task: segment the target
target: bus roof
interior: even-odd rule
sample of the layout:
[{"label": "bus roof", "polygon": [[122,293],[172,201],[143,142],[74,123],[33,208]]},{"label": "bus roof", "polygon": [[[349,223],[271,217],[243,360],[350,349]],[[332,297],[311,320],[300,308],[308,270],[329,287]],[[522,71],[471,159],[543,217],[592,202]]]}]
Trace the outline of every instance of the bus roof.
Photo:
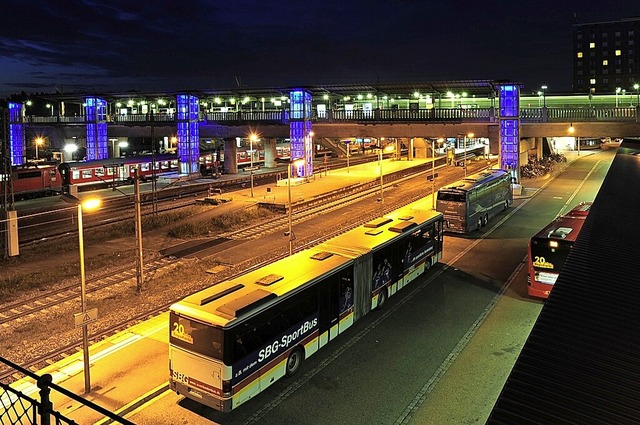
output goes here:
[{"label": "bus roof", "polygon": [[586,214],[584,215],[568,215],[557,218],[546,226],[536,234],[532,239],[545,239],[562,240],[574,242],[579,234],[586,218]]},{"label": "bus roof", "polygon": [[592,202],[581,202],[564,216],[585,217],[587,216],[592,205]]},{"label": "bus roof", "polygon": [[355,228],[315,247],[301,251],[245,274],[223,282],[188,296],[171,306],[171,310],[178,313],[214,326],[226,327],[243,320],[249,313],[274,302],[280,297],[290,293],[294,293],[320,279],[328,272],[351,265],[353,259],[369,252],[379,246],[384,246],[400,234],[407,232],[429,221],[438,219],[442,214],[433,210],[422,200],[408,205],[382,218],[376,219]]},{"label": "bus roof", "polygon": [[496,179],[502,178],[509,173],[501,169],[488,169],[475,174],[470,175],[438,190],[443,192],[450,191],[456,192],[461,191],[468,191],[485,184]]},{"label": "bus roof", "polygon": [[211,325],[223,327],[241,318],[250,311],[279,297],[304,286],[332,270],[350,263],[351,259],[338,255],[331,255],[327,256],[320,250],[313,248],[292,255],[245,274],[220,283],[188,296],[181,301],[172,305],[170,309]]},{"label": "bus roof", "polygon": [[422,200],[408,205],[384,216],[371,221],[350,231],[336,237],[319,245],[320,248],[331,252],[335,252],[351,258],[355,258],[369,252],[377,247],[386,245],[396,236],[422,224],[434,219],[442,214],[431,209],[431,202]]}]

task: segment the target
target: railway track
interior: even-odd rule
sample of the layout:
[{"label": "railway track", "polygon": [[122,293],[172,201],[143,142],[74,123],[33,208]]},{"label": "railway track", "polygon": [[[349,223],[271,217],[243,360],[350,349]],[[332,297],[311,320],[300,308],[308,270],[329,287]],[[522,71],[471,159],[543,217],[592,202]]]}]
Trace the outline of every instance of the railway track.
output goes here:
[{"label": "railway track", "polygon": [[[227,193],[246,188],[250,183],[250,175],[243,173],[236,178],[220,180],[212,180],[200,179],[182,184],[170,185],[154,191],[144,191],[141,196],[142,217],[154,214],[178,209],[194,205],[197,198],[206,196],[211,188],[220,189]],[[19,239],[21,248],[27,247],[40,241],[63,238],[76,231],[77,226],[74,220],[75,207],[64,205],[30,210],[26,215],[19,215]],[[84,228],[87,230],[109,225],[122,219],[135,219],[134,197],[123,192],[121,197],[110,197],[103,199],[103,205],[100,210],[85,216]],[[273,184],[282,176],[282,170],[264,173],[254,174],[254,186]],[[371,158],[360,158],[351,161],[351,165],[355,165],[370,162]],[[345,166],[342,160],[335,160],[326,166],[337,168]]]}]

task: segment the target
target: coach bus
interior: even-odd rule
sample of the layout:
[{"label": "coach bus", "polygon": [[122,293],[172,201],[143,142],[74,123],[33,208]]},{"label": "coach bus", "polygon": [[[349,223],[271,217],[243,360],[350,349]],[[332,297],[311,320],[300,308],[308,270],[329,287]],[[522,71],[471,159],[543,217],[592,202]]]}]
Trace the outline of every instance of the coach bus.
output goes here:
[{"label": "coach bus", "polygon": [[353,323],[373,309],[382,307],[387,299],[428,269],[442,258],[443,222],[442,215],[423,202],[405,207],[393,213],[365,224],[312,248],[304,250],[260,268],[190,295],[170,307],[169,364],[170,387],[179,394],[220,411],[228,412],[248,401],[282,377],[292,375],[298,371],[303,361],[353,325]]},{"label": "coach bus", "polygon": [[466,233],[474,230],[478,230],[487,225],[489,220],[500,212],[506,210],[513,201],[510,173],[504,170],[496,169],[490,169],[472,175],[440,189],[437,194],[436,210],[443,213],[447,231],[458,233]]},{"label": "coach bus", "polygon": [[565,215],[557,218],[546,226],[530,239],[528,247],[528,292],[530,296],[546,299],[551,291],[582,227],[592,204],[591,202],[582,202]]}]

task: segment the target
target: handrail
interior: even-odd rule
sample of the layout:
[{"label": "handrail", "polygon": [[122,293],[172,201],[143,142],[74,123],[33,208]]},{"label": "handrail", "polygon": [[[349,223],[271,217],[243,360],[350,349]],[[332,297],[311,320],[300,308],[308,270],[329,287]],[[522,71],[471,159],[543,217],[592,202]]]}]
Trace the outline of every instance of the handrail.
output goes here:
[{"label": "handrail", "polygon": [[[324,111],[320,114],[314,113],[310,121],[317,123],[368,123],[407,122],[458,123],[469,122],[488,123],[495,122],[499,114],[497,108],[433,108],[424,109],[407,109],[385,108],[370,110],[340,110]],[[520,121],[526,123],[579,122],[640,122],[640,107],[618,107],[584,106],[582,107],[556,107],[520,108]],[[289,116],[286,110],[274,111],[246,111],[212,112],[200,114],[199,121],[205,124],[213,123],[218,124],[243,125],[250,123],[289,124]],[[175,114],[146,113],[148,114],[109,114],[105,122],[112,125],[117,124],[149,125],[155,122],[171,124],[179,121]],[[29,115],[22,118],[22,123],[41,124],[82,124],[86,122],[85,117],[47,116],[43,117]]]},{"label": "handrail", "polygon": [[[0,388],[15,395],[15,397],[11,397],[12,405],[19,400],[27,400],[36,410],[41,419],[40,424],[49,424],[51,416],[55,417],[58,421],[62,420],[69,424],[76,424],[76,422],[53,410],[53,406],[49,399],[49,394],[52,389],[93,410],[118,423],[129,425],[133,425],[133,422],[127,420],[96,404],[79,396],[52,382],[52,377],[50,374],[38,375],[14,363],[7,359],[0,357],[0,362],[28,377],[34,380],[40,390],[41,401],[39,402],[5,384],[0,382]],[[0,413],[0,420],[2,415]]]}]

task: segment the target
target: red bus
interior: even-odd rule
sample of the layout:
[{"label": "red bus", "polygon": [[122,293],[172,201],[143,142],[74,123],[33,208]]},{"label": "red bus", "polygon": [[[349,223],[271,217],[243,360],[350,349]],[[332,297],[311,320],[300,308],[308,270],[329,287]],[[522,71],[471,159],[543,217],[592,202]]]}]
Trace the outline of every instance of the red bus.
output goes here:
[{"label": "red bus", "polygon": [[558,218],[546,226],[530,239],[528,250],[528,294],[534,297],[547,298],[557,279],[572,247],[580,232],[592,204],[591,202],[582,202],[575,207],[565,215]]}]

